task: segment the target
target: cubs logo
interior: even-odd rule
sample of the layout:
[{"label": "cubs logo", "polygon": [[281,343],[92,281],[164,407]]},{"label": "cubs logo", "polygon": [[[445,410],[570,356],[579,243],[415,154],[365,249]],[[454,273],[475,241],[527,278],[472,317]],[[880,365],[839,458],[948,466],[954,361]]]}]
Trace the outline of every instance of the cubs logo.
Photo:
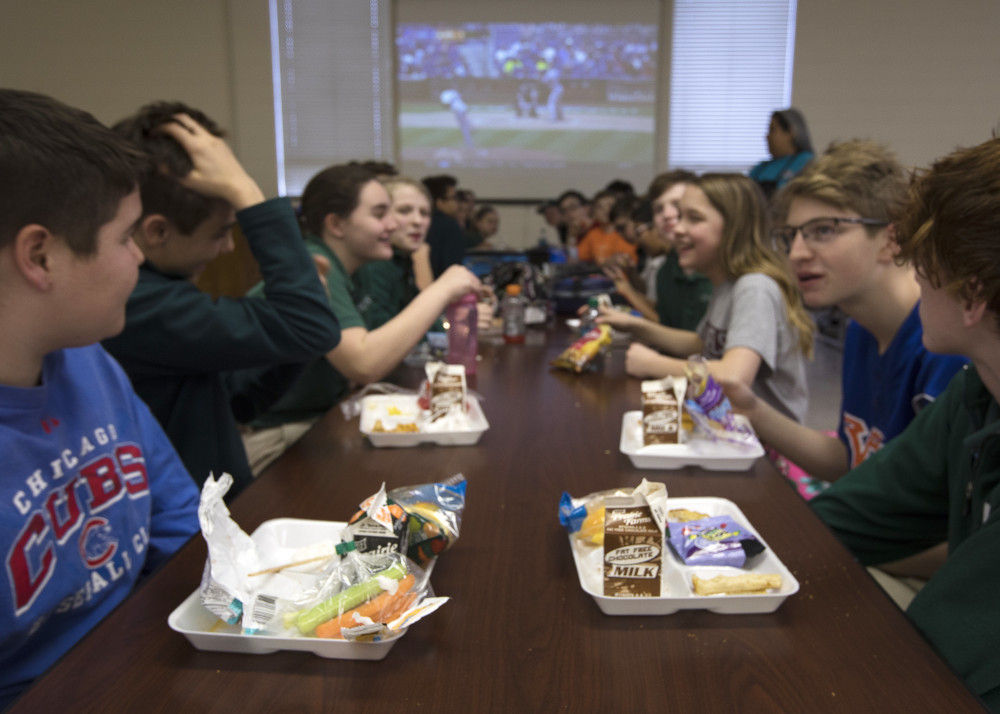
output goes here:
[{"label": "cubs logo", "polygon": [[114,556],[118,548],[118,542],[112,535],[112,530],[108,521],[102,517],[96,517],[90,519],[83,527],[79,540],[79,549],[81,557],[86,565],[92,569],[100,567]]}]

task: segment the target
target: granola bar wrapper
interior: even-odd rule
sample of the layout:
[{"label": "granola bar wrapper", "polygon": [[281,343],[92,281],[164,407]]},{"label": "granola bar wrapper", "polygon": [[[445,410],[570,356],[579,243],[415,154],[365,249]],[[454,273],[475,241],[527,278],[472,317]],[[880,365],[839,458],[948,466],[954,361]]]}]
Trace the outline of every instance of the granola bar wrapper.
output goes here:
[{"label": "granola bar wrapper", "polygon": [[592,365],[598,356],[604,352],[611,344],[612,340],[610,326],[602,324],[594,327],[578,339],[558,357],[550,363],[553,367],[567,370],[580,374]]},{"label": "granola bar wrapper", "polygon": [[672,548],[687,565],[702,565],[744,567],[748,561],[765,550],[764,545],[740,523],[727,514],[681,523],[674,523],[669,526],[669,541]]},{"label": "granola bar wrapper", "polygon": [[695,435],[707,438],[725,441],[753,448],[758,442],[749,424],[737,421],[731,405],[720,386],[708,372],[704,357],[696,355],[689,358],[685,370],[688,381],[685,405],[686,412],[692,420]]}]

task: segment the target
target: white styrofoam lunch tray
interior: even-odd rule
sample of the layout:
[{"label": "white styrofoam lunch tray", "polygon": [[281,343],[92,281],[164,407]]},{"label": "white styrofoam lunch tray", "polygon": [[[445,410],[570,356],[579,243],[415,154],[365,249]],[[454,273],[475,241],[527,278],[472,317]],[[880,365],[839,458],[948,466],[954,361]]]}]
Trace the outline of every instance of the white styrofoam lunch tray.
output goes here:
[{"label": "white styrofoam lunch tray", "polygon": [[[182,634],[199,650],[255,654],[268,654],[281,650],[306,651],[321,657],[335,659],[382,660],[401,635],[376,642],[358,642],[310,637],[255,635],[243,635],[239,624],[227,625],[202,605],[199,591],[195,590],[168,616],[168,624],[173,630]],[[291,562],[291,554],[298,549],[326,540],[339,541],[345,522],[304,520],[283,518],[263,522],[251,536],[258,545],[266,544],[268,558],[274,558],[273,566]]]},{"label": "white styrofoam lunch tray", "polygon": [[[592,596],[600,609],[607,615],[668,615],[684,609],[701,609],[722,614],[768,613],[774,611],[791,595],[799,591],[799,583],[769,547],[753,559],[747,568],[723,566],[686,566],[666,542],[663,557],[661,596],[645,598],[618,598],[603,596],[603,546],[586,546],[571,534],[569,538],[581,586],[586,593]],[[703,579],[721,575],[737,575],[747,573],[779,573],[783,583],[780,589],[764,594],[698,596],[694,594],[691,577],[696,574]],[[667,498],[667,508],[697,511],[712,516],[730,515],[766,546],[765,542],[737,506],[727,499],[707,497],[697,498]],[[577,504],[587,499],[580,499]]]},{"label": "white styrofoam lunch tray", "polygon": [[[370,395],[362,398],[359,430],[366,435],[375,447],[410,447],[425,443],[449,446],[476,444],[489,426],[478,399],[471,397],[466,398],[470,428],[466,430],[450,431],[388,432],[377,432],[373,431],[376,420],[381,420],[384,428],[393,428],[396,424],[416,422],[421,412],[416,395]],[[397,413],[389,414],[391,408]]]},{"label": "white styrofoam lunch tray", "polygon": [[[642,411],[627,411],[623,417],[620,444],[620,451],[628,456],[636,468],[651,469],[678,469],[691,466],[712,470],[743,471],[750,469],[755,461],[764,454],[764,449],[755,437],[752,445],[747,446],[729,442],[698,438],[689,438],[686,443],[674,444],[643,445],[642,430]],[[739,422],[748,423],[742,415],[734,415]]]}]

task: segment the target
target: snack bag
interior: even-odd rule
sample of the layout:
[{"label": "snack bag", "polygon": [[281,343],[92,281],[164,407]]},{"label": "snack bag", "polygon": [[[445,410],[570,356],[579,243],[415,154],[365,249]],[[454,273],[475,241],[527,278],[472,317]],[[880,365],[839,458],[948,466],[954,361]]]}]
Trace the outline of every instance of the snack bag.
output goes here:
[{"label": "snack bag", "polygon": [[611,344],[611,327],[605,324],[601,324],[594,327],[577,340],[558,357],[551,362],[551,366],[572,371],[576,373],[581,373],[592,364],[599,355]]},{"label": "snack bag", "polygon": [[564,492],[560,500],[559,515],[560,523],[580,541],[588,545],[603,546],[605,512],[604,495],[597,495],[586,500],[581,505],[574,505],[574,501],[568,492]]},{"label": "snack bag", "polygon": [[408,548],[406,552],[409,558],[423,567],[427,567],[441,553],[450,547],[457,540],[465,503],[466,480],[463,474],[457,474],[441,482],[394,489],[387,496],[408,514]]},{"label": "snack bag", "polygon": [[386,496],[384,481],[378,492],[361,503],[358,510],[350,519],[346,530],[349,535],[347,539],[353,541],[358,552],[363,553],[406,553],[408,545],[408,515],[405,510]]},{"label": "snack bag", "polygon": [[748,446],[756,446],[757,439],[749,425],[736,420],[730,403],[722,389],[709,373],[704,358],[700,355],[694,355],[689,358],[685,368],[688,384],[685,406],[690,415],[697,433],[712,439],[717,439]]},{"label": "snack bag", "polygon": [[669,376],[660,380],[649,380],[641,382],[643,445],[664,444],[677,444],[682,442],[682,407],[687,386],[687,380],[681,377],[677,378]]},{"label": "snack bag", "polygon": [[744,567],[749,559],[763,552],[765,548],[745,527],[728,515],[723,515],[670,525],[670,544],[679,557],[688,565],[704,565]]}]

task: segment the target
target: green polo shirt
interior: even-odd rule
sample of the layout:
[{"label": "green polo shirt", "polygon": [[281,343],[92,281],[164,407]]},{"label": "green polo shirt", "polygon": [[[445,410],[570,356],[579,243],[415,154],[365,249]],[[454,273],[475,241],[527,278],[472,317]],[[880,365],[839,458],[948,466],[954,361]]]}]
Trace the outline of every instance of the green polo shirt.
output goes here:
[{"label": "green polo shirt", "polygon": [[[271,408],[266,414],[253,423],[257,427],[268,427],[284,423],[314,418],[322,415],[346,396],[350,388],[350,382],[330,364],[325,355],[321,355],[310,362],[299,379]],[[328,298],[333,312],[339,321],[342,331],[354,327],[367,327],[358,306],[371,302],[371,298],[360,285],[347,274],[340,260],[321,239],[310,236],[306,240],[308,249],[311,254],[323,256],[330,262],[331,268],[326,278]]]},{"label": "green polo shirt", "polygon": [[695,330],[705,313],[713,290],[711,282],[703,275],[696,273],[690,275],[686,274],[679,264],[675,250],[671,250],[656,274],[657,303],[656,307],[660,323],[667,326],[691,331]]},{"label": "green polo shirt", "polygon": [[418,293],[414,276],[412,259],[410,254],[394,248],[392,260],[381,260],[365,264],[355,273],[354,282],[357,290],[365,296],[357,305],[360,313],[368,330],[374,330],[388,322],[403,310]]}]

